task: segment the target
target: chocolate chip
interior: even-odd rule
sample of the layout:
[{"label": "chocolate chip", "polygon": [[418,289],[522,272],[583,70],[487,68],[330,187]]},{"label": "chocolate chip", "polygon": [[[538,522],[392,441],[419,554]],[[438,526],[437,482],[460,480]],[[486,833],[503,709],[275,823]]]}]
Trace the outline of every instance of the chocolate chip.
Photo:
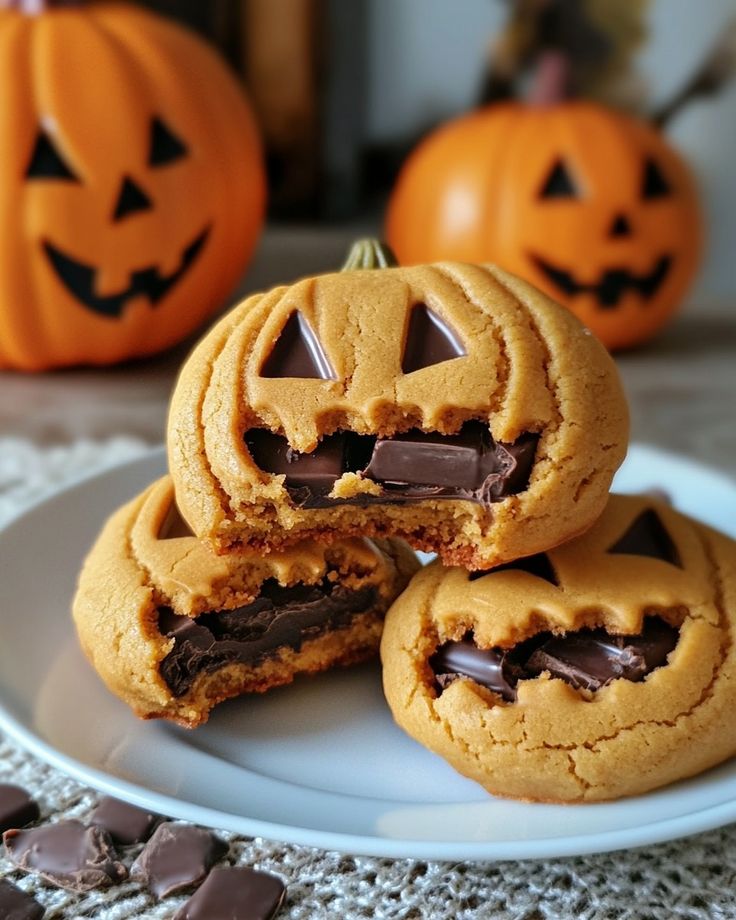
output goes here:
[{"label": "chocolate chip", "polygon": [[646,617],[641,635],[634,636],[612,635],[602,628],[581,630],[560,636],[547,632],[538,634],[508,649],[495,648],[483,649],[477,647],[470,633],[461,640],[444,643],[429,660],[441,691],[458,676],[468,677],[510,702],[515,700],[518,681],[533,678],[544,672],[564,680],[576,689],[598,690],[613,680],[621,678],[636,682],[642,680],[648,673],[666,664],[667,658],[679,639],[679,631],[658,617]]},{"label": "chocolate chip", "polygon": [[83,892],[116,884],[128,877],[124,864],[119,862],[110,835],[100,827],[86,827],[78,821],[63,821],[29,830],[8,830],[3,836],[8,857],[17,868],[25,872],[35,872],[55,885],[77,892]]},{"label": "chocolate chip", "polygon": [[656,558],[682,568],[682,564],[676,546],[654,509],[647,509],[639,515],[614,545],[609,548],[608,552],[614,554],[638,555]]},{"label": "chocolate chip", "polygon": [[144,842],[149,838],[160,817],[150,812],[121,801],[112,797],[103,797],[91,816],[90,824],[99,826],[108,832],[115,842],[124,845],[129,845]]},{"label": "chocolate chip", "polygon": [[[383,438],[343,431],[324,437],[312,453],[297,453],[283,436],[261,429],[252,429],[243,436],[253,459],[260,469],[273,474],[284,474],[286,487],[297,504],[307,508],[319,508],[339,504],[401,504],[430,499],[460,499],[489,504],[526,489],[533,465],[538,439],[537,434],[523,434],[512,445],[494,441],[486,423],[470,420],[457,433],[450,435],[416,429]],[[347,472],[361,473],[384,487],[379,496],[363,493],[347,499],[332,499],[327,496],[337,479]]]},{"label": "chocolate chip", "polygon": [[285,898],[286,889],[282,881],[273,875],[246,868],[215,868],[210,874],[202,886],[175,914],[173,920],[271,920],[282,905]]},{"label": "chocolate chip", "polygon": [[0,784],[0,833],[12,828],[19,828],[31,823],[39,818],[40,813],[38,805],[30,796],[26,790],[16,785],[8,784]]},{"label": "chocolate chip", "polygon": [[161,898],[200,884],[210,869],[228,851],[228,845],[207,831],[194,826],[167,822],[158,827],[131,868],[131,877],[144,883],[156,897]]},{"label": "chocolate chip", "polygon": [[281,378],[290,377],[303,378],[336,379],[336,375],[319,341],[306,319],[298,310],[290,315],[269,355],[266,359],[261,370],[261,376],[268,378]]},{"label": "chocolate chip", "polygon": [[467,353],[459,338],[441,317],[424,304],[420,302],[411,309],[402,363],[402,370],[405,374],[455,358],[465,356]]},{"label": "chocolate chip", "polygon": [[32,895],[23,891],[16,886],[5,880],[0,879],[0,919],[5,920],[40,920],[45,912],[44,908],[38,903]]},{"label": "chocolate chip", "polygon": [[255,664],[280,648],[300,649],[303,641],[350,624],[354,617],[375,607],[379,597],[374,585],[351,590],[326,580],[316,585],[297,585],[282,587],[272,578],[262,583],[260,596],[251,603],[231,610],[204,613],[195,619],[177,614],[169,608],[159,607],[159,631],[167,637],[176,639],[174,647],[161,662],[160,673],[173,693],[179,697],[188,691],[199,672],[211,673],[232,662]]}]

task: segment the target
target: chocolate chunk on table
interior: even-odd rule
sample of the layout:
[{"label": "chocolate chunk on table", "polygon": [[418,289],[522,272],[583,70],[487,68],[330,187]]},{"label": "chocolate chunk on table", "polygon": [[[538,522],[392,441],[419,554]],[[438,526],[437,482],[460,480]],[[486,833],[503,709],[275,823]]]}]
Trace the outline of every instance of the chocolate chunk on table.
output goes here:
[{"label": "chocolate chunk on table", "polygon": [[0,784],[0,833],[12,828],[19,828],[38,820],[40,813],[38,804],[34,801],[26,790],[19,786],[10,784]]},{"label": "chocolate chunk on table", "polygon": [[5,920],[40,920],[45,912],[44,908],[29,894],[7,881],[0,879],[0,919]]},{"label": "chocolate chunk on table", "polygon": [[110,835],[100,827],[86,827],[78,821],[63,821],[28,830],[8,830],[3,836],[8,857],[17,868],[25,872],[35,872],[51,883],[75,892],[83,892],[119,883],[127,877],[127,869],[118,860]]},{"label": "chocolate chunk on table", "polygon": [[214,864],[228,852],[228,845],[212,834],[200,828],[189,825],[166,822],[158,827],[133,865],[130,876],[145,884],[156,897],[160,898],[200,884]]},{"label": "chocolate chunk on table", "polygon": [[91,816],[90,823],[101,827],[109,833],[114,842],[124,845],[128,845],[145,842],[151,835],[155,826],[160,820],[160,816],[117,799],[107,796],[102,798],[99,804]]},{"label": "chocolate chunk on table", "polygon": [[245,868],[217,868],[212,870],[203,885],[175,914],[173,920],[270,920],[277,912],[285,900],[286,888],[282,881],[274,875]]}]

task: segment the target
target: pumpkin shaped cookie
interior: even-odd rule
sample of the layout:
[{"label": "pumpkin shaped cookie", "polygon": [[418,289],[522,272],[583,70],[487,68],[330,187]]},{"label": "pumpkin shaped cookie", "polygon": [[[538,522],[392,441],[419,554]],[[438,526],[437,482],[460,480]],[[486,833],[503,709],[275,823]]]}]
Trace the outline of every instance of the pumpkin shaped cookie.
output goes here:
[{"label": "pumpkin shaped cookie", "polygon": [[109,688],[143,718],[165,717],[191,728],[205,721],[215,703],[244,692],[261,691],[292,681],[295,676],[360,661],[377,652],[385,611],[419,565],[414,554],[400,541],[345,540],[325,550],[312,542],[266,558],[247,556],[218,557],[193,536],[177,512],[170,479],[166,476],[110,517],[83,566],[72,613],[84,651]]},{"label": "pumpkin shaped cookie", "polygon": [[[602,511],[613,474],[625,455],[628,413],[615,366],[603,347],[571,314],[522,281],[491,266],[441,263],[407,268],[356,269],[311,278],[245,300],[212,329],[185,364],[172,399],[169,424],[169,458],[180,510],[200,538],[208,538],[219,552],[247,550],[272,551],[307,538],[327,541],[350,535],[402,537],[417,549],[438,552],[446,562],[478,569],[546,549],[584,531]],[[377,264],[386,265],[385,253],[379,249]]]},{"label": "pumpkin shaped cookie", "polygon": [[584,802],[637,794],[703,771],[736,753],[736,650],[731,638],[736,609],[736,543],[651,498],[612,496],[605,512],[587,534],[549,552],[481,574],[432,565],[417,575],[387,616],[381,649],[386,697],[395,719],[410,735],[496,795],[555,802]]}]

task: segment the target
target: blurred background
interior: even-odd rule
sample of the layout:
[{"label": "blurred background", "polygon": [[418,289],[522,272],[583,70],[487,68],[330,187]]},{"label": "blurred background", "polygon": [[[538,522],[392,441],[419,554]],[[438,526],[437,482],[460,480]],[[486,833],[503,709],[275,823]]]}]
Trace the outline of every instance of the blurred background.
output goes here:
[{"label": "blurred background", "polygon": [[[736,473],[736,423],[732,402],[736,378],[736,182],[733,176],[736,142],[736,0],[480,0],[209,0],[146,0],[139,5],[190,28],[220,52],[250,104],[263,151],[268,202],[263,226],[257,204],[251,240],[229,270],[238,282],[206,308],[207,319],[193,321],[157,346],[109,352],[113,357],[102,361],[91,331],[91,356],[78,361],[68,347],[61,358],[33,343],[47,320],[33,320],[26,300],[4,301],[7,312],[23,313],[22,325],[26,340],[23,360],[3,360],[3,336],[12,344],[12,331],[0,335],[0,435],[45,446],[126,436],[146,445],[163,441],[167,402],[177,369],[197,336],[217,315],[247,293],[311,273],[338,268],[353,237],[385,234],[387,206],[403,165],[420,140],[482,106],[532,95],[545,51],[562,52],[572,74],[575,94],[644,119],[668,149],[676,150],[687,164],[655,176],[654,195],[679,193],[694,175],[697,200],[680,209],[675,219],[690,261],[684,291],[655,333],[648,329],[638,347],[615,354],[631,401],[635,438],[687,453]],[[84,15],[85,5],[37,0],[0,0],[0,39],[11,15]],[[133,294],[162,281],[165,272],[137,255],[108,276],[131,280]],[[41,110],[35,114],[68,167],[77,154],[60,121]],[[115,194],[117,213],[145,208],[147,178],[131,174],[134,181]],[[162,157],[174,160],[187,147],[175,118],[166,124]],[[166,310],[141,303],[120,311],[120,322],[154,323]],[[0,88],[0,117],[12,120],[20,77],[10,76]],[[14,143],[30,150],[33,139],[19,131],[0,154],[0,171],[11,169]],[[651,283],[613,263],[607,285]],[[5,244],[28,230],[29,220],[16,231],[10,218],[0,222],[0,265]],[[82,285],[83,258],[55,270]],[[81,239],[74,226],[76,206],[61,207],[71,240]],[[588,278],[592,268],[573,253],[566,268]],[[114,301],[87,291],[95,309],[117,309]],[[178,77],[197,80],[196,67],[180,62]],[[202,81],[202,97],[219,98],[221,91]],[[128,247],[135,251],[134,221],[127,221]],[[700,245],[695,205],[699,199],[704,235]],[[84,91],[72,97],[74,109],[84,109]],[[112,324],[91,319],[107,337]],[[165,261],[169,277],[176,262],[171,254]],[[80,72],[86,67],[83,47],[78,55]],[[0,193],[0,213],[10,206]],[[569,239],[582,240],[584,228]]]}]

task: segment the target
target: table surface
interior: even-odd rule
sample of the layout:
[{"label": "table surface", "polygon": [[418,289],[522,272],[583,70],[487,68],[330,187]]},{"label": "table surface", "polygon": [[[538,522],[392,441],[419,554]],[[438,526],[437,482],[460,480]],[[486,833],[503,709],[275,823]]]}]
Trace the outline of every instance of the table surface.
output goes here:
[{"label": "table surface", "polygon": [[[632,411],[632,438],[696,458],[736,475],[736,304],[689,303],[672,325],[653,344],[616,356]],[[163,441],[167,406],[176,373],[191,345],[190,341],[162,355],[106,369],[81,369],[41,374],[0,373],[0,434],[27,438],[40,446],[65,444],[80,438],[103,439],[116,435],[131,435],[153,444]],[[355,234],[355,227],[313,228],[279,227],[267,230],[250,269],[233,299],[314,272],[330,270],[340,265]]]}]

